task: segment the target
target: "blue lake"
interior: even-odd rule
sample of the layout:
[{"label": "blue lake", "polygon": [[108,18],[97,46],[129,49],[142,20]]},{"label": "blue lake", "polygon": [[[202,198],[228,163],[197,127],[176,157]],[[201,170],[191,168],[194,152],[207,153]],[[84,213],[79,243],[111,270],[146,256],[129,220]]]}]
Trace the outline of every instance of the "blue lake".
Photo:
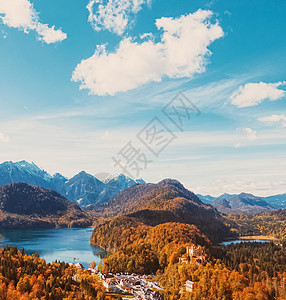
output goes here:
[{"label": "blue lake", "polygon": [[17,229],[9,230],[0,230],[0,249],[7,245],[16,246],[20,249],[24,248],[27,255],[37,253],[48,262],[52,262],[56,260],[68,262],[81,262],[86,268],[90,262],[94,261],[98,264],[106,254],[104,250],[98,247],[90,245],[90,239],[93,229],[91,228],[74,228],[70,229],[37,229],[15,230]]},{"label": "blue lake", "polygon": [[246,240],[242,239],[238,239],[240,240],[233,240],[220,243],[220,245],[222,245],[226,246],[230,244],[246,243],[251,242],[259,242],[263,243],[270,242],[269,240],[253,239],[248,239],[250,240],[244,239]]}]

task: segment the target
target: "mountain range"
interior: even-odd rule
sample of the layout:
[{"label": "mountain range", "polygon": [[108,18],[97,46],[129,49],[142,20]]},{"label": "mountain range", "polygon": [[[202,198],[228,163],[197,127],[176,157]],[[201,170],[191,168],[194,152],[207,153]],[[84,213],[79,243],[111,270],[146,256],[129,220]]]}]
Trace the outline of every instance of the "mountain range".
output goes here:
[{"label": "mountain range", "polygon": [[213,197],[209,195],[205,196],[201,195],[197,195],[203,203],[210,204],[216,208],[220,212],[226,214],[232,214],[236,213],[245,214],[256,214],[269,211],[275,209],[286,208],[286,194],[279,195],[266,197],[259,197],[248,193],[232,194],[227,194],[225,193],[218,197]]},{"label": "mountain range", "polygon": [[0,164],[0,186],[12,183],[17,183],[21,182],[54,190],[61,194],[69,200],[78,203],[81,207],[85,207],[89,205],[95,205],[110,201],[115,196],[121,191],[133,185],[145,183],[142,179],[134,180],[122,174],[115,176],[111,176],[102,181],[98,179],[94,176],[83,171],[69,179],[58,173],[57,173],[52,176],[48,173],[37,166],[36,164],[25,161],[15,162],[8,161]]},{"label": "mountain range", "polygon": [[[99,178],[83,171],[69,179],[59,173],[51,175],[36,165],[23,160],[24,161],[14,162],[8,161],[0,164],[0,186],[11,183],[23,182],[29,184],[55,190],[69,200],[78,204],[83,208],[90,206],[103,204],[109,202],[120,192],[132,186],[145,183],[143,179],[134,180],[122,174],[111,176],[106,176],[109,174],[98,174]],[[258,213],[281,208],[286,208],[286,194],[277,195],[266,197],[258,197],[251,194],[243,193],[239,194],[223,194],[217,198],[210,195],[205,196],[198,194],[198,198],[204,203],[213,205],[218,211],[227,214],[236,213],[251,214]]]}]

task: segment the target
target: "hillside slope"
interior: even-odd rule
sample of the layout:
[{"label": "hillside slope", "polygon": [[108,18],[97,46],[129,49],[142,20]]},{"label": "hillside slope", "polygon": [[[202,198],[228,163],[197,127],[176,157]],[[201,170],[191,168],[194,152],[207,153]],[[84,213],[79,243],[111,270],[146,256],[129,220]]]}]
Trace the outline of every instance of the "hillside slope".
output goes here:
[{"label": "hillside slope", "polygon": [[124,216],[114,218],[110,221],[97,227],[93,232],[91,239],[91,243],[113,252],[104,259],[102,268],[103,272],[111,272],[115,273],[120,272],[147,274],[155,273],[159,269],[163,270],[167,266],[169,262],[174,262],[178,261],[180,256],[185,253],[186,247],[193,244],[205,246],[209,245],[209,240],[193,225],[171,222],[158,225],[153,227],[137,222],[132,218]]},{"label": "hillside slope", "polygon": [[0,187],[0,228],[12,228],[35,227],[78,227],[87,226],[90,224],[90,220],[78,205],[69,201],[55,191],[36,186],[32,186],[25,183],[14,183],[6,185]]},{"label": "hillside slope", "polygon": [[208,238],[214,242],[219,241],[231,235],[229,228],[224,225],[223,220],[218,212],[211,206],[202,203],[194,193],[184,188],[182,184],[175,180],[167,179],[155,184],[145,184],[133,186],[120,193],[109,203],[105,206],[92,208],[105,217],[110,217],[126,215],[134,220],[148,225],[155,226],[162,223],[173,222],[177,222],[196,225],[201,232],[207,235]]}]

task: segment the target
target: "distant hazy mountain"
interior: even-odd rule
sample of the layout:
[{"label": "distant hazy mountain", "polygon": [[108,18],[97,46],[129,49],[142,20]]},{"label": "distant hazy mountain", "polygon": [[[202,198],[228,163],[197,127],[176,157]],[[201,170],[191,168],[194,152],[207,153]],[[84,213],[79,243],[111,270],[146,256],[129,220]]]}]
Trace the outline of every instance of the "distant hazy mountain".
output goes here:
[{"label": "distant hazy mountain", "polygon": [[235,213],[251,214],[255,214],[268,211],[276,208],[265,201],[263,198],[254,196],[253,194],[242,193],[238,195],[229,195],[225,196],[223,195],[215,199],[212,204],[219,211],[226,214]]},{"label": "distant hazy mountain", "polygon": [[3,186],[0,186],[0,228],[12,228],[35,227],[85,227],[91,224],[89,219],[79,206],[71,202],[55,191],[36,186],[32,186],[25,183],[14,183]]},{"label": "distant hazy mountain", "polygon": [[111,176],[104,180],[103,182],[90,174],[83,171],[79,173],[70,179],[67,178],[58,173],[52,176],[45,171],[36,166],[34,163],[29,163],[25,161],[15,162],[5,162],[0,165],[0,186],[5,184],[21,182],[54,190],[64,196],[69,200],[77,203],[82,207],[98,204],[109,201],[121,191],[133,185],[145,182],[141,179],[135,181],[128,177],[121,174],[116,176]]},{"label": "distant hazy mountain", "polygon": [[264,200],[270,204],[278,208],[286,208],[286,193],[284,194],[275,195],[273,196],[263,197]]},{"label": "distant hazy mountain", "polygon": [[116,175],[110,176],[105,179],[104,180],[105,188],[100,195],[98,201],[99,199],[98,203],[108,202],[112,199],[120,192],[134,185],[139,184],[143,184],[146,182],[142,179],[134,180],[122,174],[118,174],[120,175]]},{"label": "distant hazy mountain", "polygon": [[221,217],[217,211],[210,205],[203,204],[195,194],[188,190],[179,182],[175,180],[167,179],[156,184],[146,183],[148,184],[134,185],[121,192],[112,200],[107,205],[100,207],[89,207],[94,210],[102,216],[110,217],[126,215],[130,218],[137,222],[141,222],[147,225],[154,226],[164,223],[171,222],[177,222],[191,224],[195,225],[213,241],[217,241],[230,235],[229,229],[225,226]]},{"label": "distant hazy mountain", "polygon": [[212,204],[212,202],[217,198],[210,195],[205,195],[197,194],[197,196],[203,203],[208,204]]},{"label": "distant hazy mountain", "polygon": [[234,194],[233,195],[225,193],[218,197],[214,197],[207,195],[206,196],[202,195],[197,195],[203,203],[210,204],[214,206],[219,211],[226,214],[237,213],[255,214],[265,212],[270,210],[282,208],[286,208],[286,194],[277,195],[273,196],[265,197],[258,197],[248,193]]}]

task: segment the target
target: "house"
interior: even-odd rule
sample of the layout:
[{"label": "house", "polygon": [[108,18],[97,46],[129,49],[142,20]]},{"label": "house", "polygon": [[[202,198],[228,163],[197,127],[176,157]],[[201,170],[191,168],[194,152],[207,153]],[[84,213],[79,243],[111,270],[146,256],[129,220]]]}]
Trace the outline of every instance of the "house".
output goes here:
[{"label": "house", "polygon": [[85,269],[83,265],[80,263],[75,263],[77,264],[73,265],[79,269],[84,270]]},{"label": "house", "polygon": [[188,263],[189,261],[190,260],[186,257],[180,257],[179,260],[180,263]]},{"label": "house", "polygon": [[192,292],[194,287],[194,283],[195,284],[193,281],[187,280],[185,284],[185,288],[187,292]]},{"label": "house", "polygon": [[103,280],[107,279],[108,278],[114,278],[114,275],[110,273],[106,273],[108,274],[102,274],[101,276]]},{"label": "house", "polygon": [[88,268],[88,270],[86,271],[88,271],[90,275],[94,275],[98,274],[98,271],[96,269],[92,268]]},{"label": "house", "polygon": [[115,279],[113,278],[107,278],[102,282],[105,288],[110,292],[116,292],[120,289],[117,287],[117,283]]}]

